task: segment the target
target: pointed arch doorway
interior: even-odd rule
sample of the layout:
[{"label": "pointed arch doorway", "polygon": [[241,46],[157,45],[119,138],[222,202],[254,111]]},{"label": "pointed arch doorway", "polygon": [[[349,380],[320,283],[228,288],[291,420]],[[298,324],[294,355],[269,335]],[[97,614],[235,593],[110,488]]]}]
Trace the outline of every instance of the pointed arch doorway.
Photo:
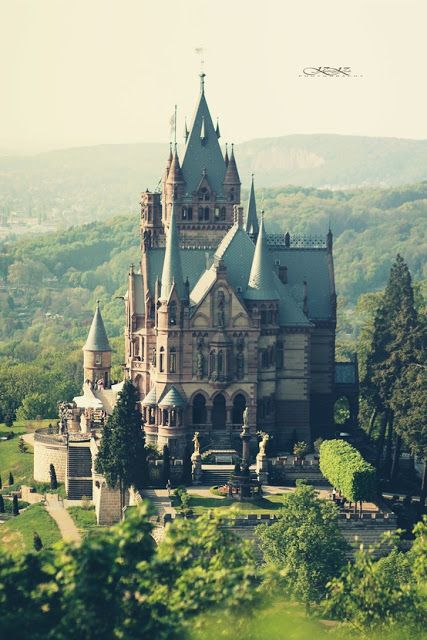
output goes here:
[{"label": "pointed arch doorway", "polygon": [[212,409],[212,426],[214,430],[226,430],[226,403],[225,398],[223,394],[218,394],[214,399]]}]

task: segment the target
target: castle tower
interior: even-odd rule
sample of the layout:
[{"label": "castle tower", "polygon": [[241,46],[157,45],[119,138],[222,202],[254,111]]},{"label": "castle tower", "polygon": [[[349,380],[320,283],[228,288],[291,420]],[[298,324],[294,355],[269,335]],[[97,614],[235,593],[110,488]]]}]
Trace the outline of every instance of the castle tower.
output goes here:
[{"label": "castle tower", "polygon": [[83,348],[84,360],[84,382],[89,381],[94,387],[101,379],[105,389],[111,386],[111,350],[100,310],[99,300],[94,315],[86,342]]}]

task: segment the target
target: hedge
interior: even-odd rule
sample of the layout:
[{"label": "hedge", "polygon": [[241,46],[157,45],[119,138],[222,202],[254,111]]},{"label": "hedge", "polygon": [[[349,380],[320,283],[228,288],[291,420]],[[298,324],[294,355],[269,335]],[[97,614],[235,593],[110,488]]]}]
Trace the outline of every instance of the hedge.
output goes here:
[{"label": "hedge", "polygon": [[322,474],[330,483],[333,486],[340,490],[347,500],[354,502],[359,501],[371,501],[375,500],[377,493],[377,480],[375,468],[364,459],[358,450],[345,441],[336,439],[334,440],[325,440],[320,447],[320,469]]}]

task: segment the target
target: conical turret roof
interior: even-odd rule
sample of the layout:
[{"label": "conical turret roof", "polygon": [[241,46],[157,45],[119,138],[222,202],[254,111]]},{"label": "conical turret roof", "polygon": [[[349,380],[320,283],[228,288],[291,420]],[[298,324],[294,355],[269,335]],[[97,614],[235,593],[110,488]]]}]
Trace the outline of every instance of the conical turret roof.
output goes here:
[{"label": "conical turret roof", "polygon": [[252,262],[248,285],[245,295],[245,299],[256,300],[278,300],[278,295],[275,284],[273,267],[267,244],[267,240],[263,216],[261,216],[261,223]]},{"label": "conical turret roof", "polygon": [[160,299],[164,300],[168,299],[172,289],[175,284],[179,298],[184,298],[184,281],[182,273],[182,269],[179,242],[178,230],[176,224],[176,220],[175,203],[173,203],[169,228],[167,235],[161,282],[161,286]]},{"label": "conical turret roof", "polygon": [[183,184],[184,180],[180,164],[176,146],[175,144],[175,148],[170,167],[167,182],[169,183],[173,182],[174,184],[179,182]]},{"label": "conical turret roof", "polygon": [[239,175],[235,159],[234,152],[234,145],[232,145],[232,149],[228,164],[227,165],[226,171],[224,179],[224,184],[233,185],[239,185],[241,184]]},{"label": "conical turret roof", "polygon": [[83,348],[84,351],[98,351],[107,352],[111,351],[100,309],[99,300],[98,302],[86,342]]},{"label": "conical turret roof", "polygon": [[210,186],[218,194],[222,193],[226,167],[219,143],[217,134],[208,107],[204,90],[204,74],[201,74],[201,92],[195,115],[191,125],[182,165],[182,172],[186,185],[187,193],[195,192],[200,181],[201,169],[205,166]]},{"label": "conical turret roof", "polygon": [[252,174],[252,179],[249,200],[246,218],[246,230],[248,234],[253,235],[257,235],[259,232],[259,227],[257,215],[255,194],[254,187],[254,179]]}]

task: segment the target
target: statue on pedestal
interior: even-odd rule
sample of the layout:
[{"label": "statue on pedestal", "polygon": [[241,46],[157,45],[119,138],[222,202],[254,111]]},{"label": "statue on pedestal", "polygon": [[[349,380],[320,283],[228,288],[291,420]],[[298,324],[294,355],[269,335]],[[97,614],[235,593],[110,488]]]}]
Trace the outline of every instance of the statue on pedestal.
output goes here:
[{"label": "statue on pedestal", "polygon": [[193,439],[194,447],[194,451],[191,456],[192,466],[192,477],[194,484],[200,484],[202,477],[202,466],[200,450],[199,432],[195,432]]}]

